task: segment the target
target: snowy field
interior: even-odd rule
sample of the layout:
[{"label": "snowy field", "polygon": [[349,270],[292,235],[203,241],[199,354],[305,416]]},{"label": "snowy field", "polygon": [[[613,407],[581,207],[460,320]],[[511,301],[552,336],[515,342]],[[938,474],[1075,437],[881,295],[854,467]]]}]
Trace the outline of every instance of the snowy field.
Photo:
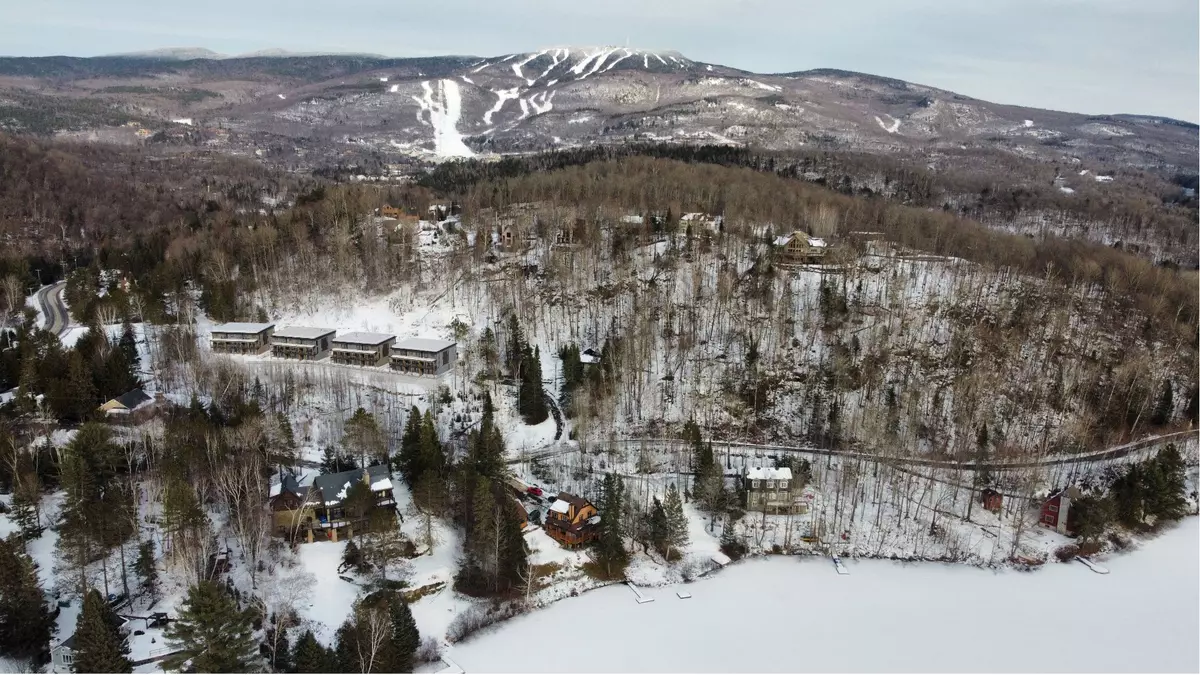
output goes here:
[{"label": "snowy field", "polygon": [[[862,672],[1197,672],[1200,668],[1200,581],[1200,522],[1191,518],[1134,552],[1102,561],[1111,574],[1095,574],[1079,563],[1051,564],[1036,572],[998,571],[944,564],[907,564],[881,560],[847,561],[849,576],[838,576],[827,559],[775,557],[736,564],[707,579],[689,585],[640,589],[656,601],[639,605],[629,587],[611,585],[503,624],[452,649],[451,657],[467,672]],[[528,649],[531,637],[550,635],[564,625],[587,626],[579,639],[591,646],[582,660],[576,650]],[[675,592],[685,590],[694,597],[679,600]]]}]

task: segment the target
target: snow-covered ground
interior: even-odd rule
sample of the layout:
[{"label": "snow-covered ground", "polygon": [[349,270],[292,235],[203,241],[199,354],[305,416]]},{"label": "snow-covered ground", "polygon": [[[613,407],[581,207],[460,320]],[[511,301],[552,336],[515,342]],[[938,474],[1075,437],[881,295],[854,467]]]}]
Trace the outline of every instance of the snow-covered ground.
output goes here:
[{"label": "snow-covered ground", "polygon": [[[1095,574],[1079,563],[1058,564],[1032,574],[929,563],[905,564],[888,561],[848,561],[849,576],[838,576],[827,558],[776,557],[739,563],[695,584],[640,590],[657,601],[639,605],[630,589],[621,585],[604,588],[513,620],[454,647],[450,655],[466,672],[719,672],[861,672],[865,671],[918,672],[1196,672],[1200,667],[1200,583],[1197,575],[1200,529],[1196,518],[1190,518],[1138,550],[1103,561],[1111,574]],[[573,649],[529,650],[529,638],[557,633],[563,625],[586,626],[586,660]],[[678,599],[677,590],[692,593],[691,599]]]}]

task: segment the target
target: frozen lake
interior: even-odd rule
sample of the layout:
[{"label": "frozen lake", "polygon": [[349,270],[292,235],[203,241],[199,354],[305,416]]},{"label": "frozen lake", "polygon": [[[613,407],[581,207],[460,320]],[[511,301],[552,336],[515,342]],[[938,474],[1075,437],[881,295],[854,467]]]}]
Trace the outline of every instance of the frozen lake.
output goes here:
[{"label": "frozen lake", "polygon": [[[777,557],[736,564],[703,581],[682,586],[642,589],[654,602],[638,606],[629,587],[613,586],[570,598],[500,626],[453,648],[449,655],[467,672],[857,672],[1200,672],[1200,523],[1192,516],[1135,552],[1101,561],[1112,573],[1099,575],[1078,563],[1049,565],[1036,573],[984,570],[964,566],[873,561],[846,562],[850,575],[838,576],[829,560]],[[692,593],[692,599],[677,599],[676,589]]]}]

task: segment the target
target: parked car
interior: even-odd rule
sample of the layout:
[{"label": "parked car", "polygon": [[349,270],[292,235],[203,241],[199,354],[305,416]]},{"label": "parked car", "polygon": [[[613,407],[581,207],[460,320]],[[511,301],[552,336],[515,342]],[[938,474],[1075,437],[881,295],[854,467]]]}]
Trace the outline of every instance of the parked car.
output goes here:
[{"label": "parked car", "polygon": [[530,494],[536,497],[540,497],[544,494],[543,490],[539,487],[535,486],[530,486],[527,491]]}]

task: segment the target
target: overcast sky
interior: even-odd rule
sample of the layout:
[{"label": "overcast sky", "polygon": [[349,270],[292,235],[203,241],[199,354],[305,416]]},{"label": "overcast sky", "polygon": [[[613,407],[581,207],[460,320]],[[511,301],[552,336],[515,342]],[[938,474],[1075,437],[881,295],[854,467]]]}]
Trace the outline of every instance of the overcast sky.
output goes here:
[{"label": "overcast sky", "polygon": [[156,0],[0,0],[0,54],[23,56],[62,55],[88,56],[169,47],[204,47],[229,54],[276,48],[298,51],[350,51],[402,56],[457,54],[490,56],[560,45],[616,45],[677,50],[690,58],[760,72],[785,72],[826,66],[899,78],[992,101],[1079,112],[1156,114],[1200,123],[1200,69],[1198,65],[1200,12],[1197,0],[541,0],[207,0],[187,3]]}]

